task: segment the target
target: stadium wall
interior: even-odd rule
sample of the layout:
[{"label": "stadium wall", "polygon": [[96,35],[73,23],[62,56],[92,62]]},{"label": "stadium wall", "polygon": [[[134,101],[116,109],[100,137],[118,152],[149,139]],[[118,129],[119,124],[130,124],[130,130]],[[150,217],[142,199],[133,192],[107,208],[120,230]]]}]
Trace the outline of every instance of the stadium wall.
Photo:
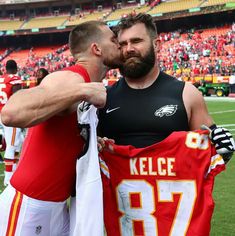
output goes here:
[{"label": "stadium wall", "polygon": [[[159,33],[164,32],[169,32],[174,31],[179,29],[183,32],[194,28],[197,29],[211,28],[233,23],[235,20],[235,9],[230,11],[218,12],[207,14],[196,15],[188,16],[168,17],[167,19],[163,19],[159,17],[154,17]],[[59,30],[55,28],[41,29],[37,32],[34,33],[30,31],[19,31],[12,35],[4,35],[0,36],[0,48],[7,48],[14,47],[29,48],[36,45],[39,46],[43,45],[64,44],[68,42],[68,36],[69,32],[73,26],[69,26],[62,30]]]}]

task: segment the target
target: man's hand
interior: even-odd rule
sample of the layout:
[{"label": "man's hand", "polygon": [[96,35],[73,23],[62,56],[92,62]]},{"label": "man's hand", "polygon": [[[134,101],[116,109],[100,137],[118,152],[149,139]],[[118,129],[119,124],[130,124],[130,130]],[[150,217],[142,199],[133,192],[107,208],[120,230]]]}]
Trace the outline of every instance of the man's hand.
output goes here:
[{"label": "man's hand", "polygon": [[109,145],[105,145],[108,144],[106,143],[113,144],[116,142],[112,139],[109,139],[106,137],[101,138],[101,137],[98,136],[97,139],[98,151],[101,152],[108,147],[109,150]]},{"label": "man's hand", "polygon": [[92,82],[90,83],[83,83],[82,85],[84,88],[86,92],[84,97],[83,100],[94,105],[95,107],[100,108],[104,107],[106,103],[106,99],[107,95],[106,89],[103,83],[99,82]]},{"label": "man's hand", "polygon": [[210,131],[209,137],[214,145],[218,154],[222,155],[223,158],[226,164],[229,160],[230,160],[235,150],[235,142],[232,135],[226,128],[218,127],[214,126],[216,127],[213,129],[208,128],[208,127],[204,125],[200,128],[205,129],[206,129]]},{"label": "man's hand", "polygon": [[218,154],[224,154],[233,153],[235,150],[235,143],[232,135],[226,128],[218,127],[211,131],[210,136],[212,143],[214,144]]}]

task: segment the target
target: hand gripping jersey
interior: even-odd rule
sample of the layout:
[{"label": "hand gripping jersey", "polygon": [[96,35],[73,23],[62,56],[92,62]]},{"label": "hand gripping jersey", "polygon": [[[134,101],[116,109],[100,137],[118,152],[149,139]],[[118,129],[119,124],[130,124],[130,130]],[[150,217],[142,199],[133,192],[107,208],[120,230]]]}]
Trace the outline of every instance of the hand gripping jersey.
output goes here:
[{"label": "hand gripping jersey", "polygon": [[225,168],[224,162],[221,156],[216,153],[215,149],[211,144],[205,131],[189,132],[182,131],[173,133],[161,142],[145,148],[141,148],[137,149],[132,146],[120,146],[108,144],[113,150],[112,152],[104,151],[101,155],[101,164],[104,194],[104,213],[105,225],[108,236],[208,236],[210,231],[210,221],[212,216],[214,205],[212,197],[213,184],[215,175]]},{"label": "hand gripping jersey", "polygon": [[12,91],[12,87],[17,84],[22,84],[21,78],[18,75],[14,74],[7,74],[0,76],[0,113],[3,107],[6,103],[10,97],[13,93]]},{"label": "hand gripping jersey", "polygon": [[88,104],[84,102],[78,105],[78,112],[79,124],[81,131],[81,136],[86,140],[86,144],[84,147],[84,151],[81,157],[77,160],[76,169],[76,197],[71,199],[71,209],[70,220],[71,224],[70,229],[70,236],[104,236],[103,219],[103,196],[101,176],[100,171],[98,154],[97,145],[97,141],[96,128],[98,121],[96,113],[97,109],[92,105]]}]

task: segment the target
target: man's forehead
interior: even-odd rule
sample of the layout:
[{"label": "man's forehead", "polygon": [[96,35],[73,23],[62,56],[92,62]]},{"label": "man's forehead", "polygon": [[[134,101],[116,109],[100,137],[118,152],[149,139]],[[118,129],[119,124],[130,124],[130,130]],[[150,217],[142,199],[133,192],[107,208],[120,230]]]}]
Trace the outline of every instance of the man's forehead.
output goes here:
[{"label": "man's forehead", "polygon": [[119,35],[118,40],[120,42],[126,42],[130,41],[131,43],[131,41],[140,40],[146,40],[147,36],[146,38],[146,35],[139,33],[134,33],[132,34],[125,35],[123,34],[124,35]]},{"label": "man's forehead", "polygon": [[125,29],[119,31],[118,36],[118,38],[142,38],[146,33],[146,29],[143,23],[138,23],[134,25],[129,28]]}]

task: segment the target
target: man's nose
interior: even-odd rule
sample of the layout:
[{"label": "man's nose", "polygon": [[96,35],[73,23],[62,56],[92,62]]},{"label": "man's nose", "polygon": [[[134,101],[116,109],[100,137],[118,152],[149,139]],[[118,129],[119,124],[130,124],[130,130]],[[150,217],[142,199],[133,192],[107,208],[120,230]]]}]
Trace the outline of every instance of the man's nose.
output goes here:
[{"label": "man's nose", "polygon": [[130,43],[129,42],[126,46],[126,51],[129,52],[134,51],[134,48],[132,44]]}]

